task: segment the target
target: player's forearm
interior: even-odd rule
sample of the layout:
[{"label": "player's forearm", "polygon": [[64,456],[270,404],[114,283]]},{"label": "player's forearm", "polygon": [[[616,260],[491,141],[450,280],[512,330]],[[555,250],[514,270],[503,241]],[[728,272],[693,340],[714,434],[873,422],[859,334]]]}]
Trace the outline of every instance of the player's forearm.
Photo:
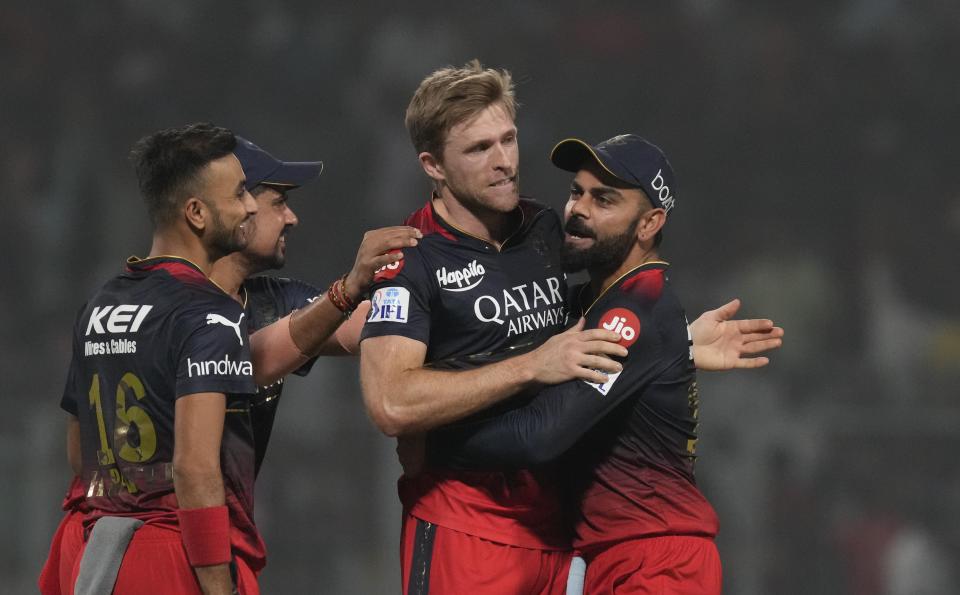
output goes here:
[{"label": "player's forearm", "polygon": [[[202,461],[178,460],[175,456],[173,468],[174,487],[181,513],[215,514],[218,507],[224,507],[225,496],[219,464],[215,466]],[[188,533],[185,519],[181,517],[181,524],[189,559],[203,593],[208,594],[226,595],[232,592],[233,586],[228,563],[209,564],[196,560],[191,553],[192,548],[187,545]],[[211,548],[209,542],[192,547]],[[228,542],[224,541],[225,552],[229,552]],[[202,538],[208,534],[208,529],[199,534]],[[221,531],[220,541],[227,538]],[[194,532],[190,532],[192,539],[197,539]]]},{"label": "player's forearm", "polygon": [[194,571],[202,591],[206,595],[230,595],[233,591],[233,585],[228,564],[221,564],[212,566],[194,567]]},{"label": "player's forearm", "polygon": [[302,354],[311,357],[317,355],[324,343],[328,341],[346,319],[343,312],[336,307],[326,294],[323,295],[307,306],[291,314],[290,335],[292,340]]},{"label": "player's forearm", "polygon": [[388,436],[397,436],[429,430],[467,417],[534,385],[534,374],[526,356],[521,356],[467,371],[439,371],[420,367],[403,370],[386,375],[378,374],[379,363],[367,358],[361,359],[361,381],[368,412],[376,425]]},{"label": "player's forearm", "polygon": [[370,301],[362,301],[350,317],[339,326],[334,333],[324,341],[318,351],[317,355],[328,356],[358,355],[360,350],[359,346],[361,334],[365,320],[370,310]]},{"label": "player's forearm", "polygon": [[303,308],[257,331],[250,336],[251,354],[254,372],[254,380],[258,386],[266,386],[283,377],[301,366],[319,351],[324,341],[331,337],[343,320],[343,315],[324,295]]},{"label": "player's forearm", "polygon": [[[351,344],[355,352],[366,309],[359,307],[346,324],[344,314],[323,294],[316,300],[305,307],[259,330],[250,336],[255,382],[260,386],[268,385],[292,372],[317,355],[343,355],[351,353]],[[342,327],[347,327],[343,333],[339,332]]]},{"label": "player's forearm", "polygon": [[603,399],[597,399],[591,386],[579,380],[545,388],[526,404],[496,416],[443,428],[430,433],[428,440],[428,457],[431,464],[448,467],[474,469],[522,468],[545,464],[557,458],[570,448],[604,416],[624,398],[624,394],[610,393]]},{"label": "player's forearm", "polygon": [[173,465],[173,475],[175,491],[180,508],[185,509],[203,508],[224,505],[225,501],[223,482],[219,462],[214,466],[195,461],[179,460],[175,457]]}]

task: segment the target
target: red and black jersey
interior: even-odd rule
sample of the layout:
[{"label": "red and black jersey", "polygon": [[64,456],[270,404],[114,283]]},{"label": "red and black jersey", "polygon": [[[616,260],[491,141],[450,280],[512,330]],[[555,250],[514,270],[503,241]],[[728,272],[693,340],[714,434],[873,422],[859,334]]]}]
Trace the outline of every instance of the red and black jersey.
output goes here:
[{"label": "red and black jersey", "polygon": [[623,276],[594,301],[587,286],[573,288],[570,311],[585,314],[588,329],[601,327],[618,332],[630,354],[622,361],[624,368],[602,385],[575,380],[545,389],[527,404],[495,418],[459,424],[430,434],[430,460],[456,467],[476,468],[544,464],[562,457],[567,496],[575,511],[575,546],[589,556],[608,545],[628,539],[658,535],[716,535],[718,524],[715,512],[695,485],[694,466],[699,404],[686,317],[666,277],[667,263],[654,262],[643,265]]},{"label": "red and black jersey", "polygon": [[131,258],[126,271],[105,284],[82,309],[74,329],[73,357],[60,407],[77,416],[80,424],[83,484],[91,522],[104,515],[135,516],[149,522],[175,524],[177,504],[172,476],[175,401],[182,396],[207,392],[227,394],[227,411],[221,449],[221,471],[233,529],[232,541],[236,555],[243,555],[254,568],[263,566],[263,545],[253,524],[254,450],[249,414],[249,395],[255,391],[247,331],[241,306],[210,281],[195,265],[179,258],[163,257],[143,260]]},{"label": "red and black jersey", "polygon": [[[406,220],[408,225],[416,226],[424,235],[416,247],[404,249],[404,258],[376,274],[371,292],[371,308],[361,339],[398,334],[427,344],[426,365],[443,369],[466,369],[493,362],[538,346],[564,327],[567,318],[565,278],[558,259],[563,230],[556,212],[525,198],[514,212],[516,231],[498,247],[465,233],[442,219],[429,203]],[[501,543],[540,549],[567,547],[558,523],[559,504],[552,484],[527,471],[495,472],[465,472],[433,469],[415,478],[400,478],[400,496],[406,510],[418,518],[445,527]]]},{"label": "red and black jersey", "polygon": [[[251,277],[244,281],[246,319],[248,331],[252,333],[288,315],[295,310],[305,307],[323,293],[320,289],[298,280],[265,276]],[[258,475],[267,449],[284,384],[284,377],[270,385],[258,387],[257,392],[250,400],[250,413],[254,436],[255,454],[255,471]],[[315,356],[292,373],[301,376],[308,374],[316,360]]]}]

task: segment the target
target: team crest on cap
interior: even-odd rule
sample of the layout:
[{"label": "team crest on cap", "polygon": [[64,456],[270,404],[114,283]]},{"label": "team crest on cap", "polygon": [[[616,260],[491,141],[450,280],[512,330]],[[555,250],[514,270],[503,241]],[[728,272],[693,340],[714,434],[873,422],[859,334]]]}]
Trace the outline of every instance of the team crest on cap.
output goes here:
[{"label": "team crest on cap", "polygon": [[624,308],[613,308],[602,315],[599,322],[599,328],[615,331],[620,335],[621,339],[618,344],[626,348],[632,345],[638,340],[641,330],[641,326],[639,318],[632,312]]}]

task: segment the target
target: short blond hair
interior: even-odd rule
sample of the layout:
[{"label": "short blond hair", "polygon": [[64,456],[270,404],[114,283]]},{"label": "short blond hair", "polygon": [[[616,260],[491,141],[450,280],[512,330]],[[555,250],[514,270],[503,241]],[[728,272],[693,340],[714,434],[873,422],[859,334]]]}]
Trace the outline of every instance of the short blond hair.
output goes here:
[{"label": "short blond hair", "polygon": [[442,149],[450,129],[496,103],[501,103],[511,118],[515,118],[517,108],[512,77],[509,71],[486,68],[475,58],[460,68],[448,67],[433,72],[421,82],[406,111],[405,124],[417,153],[428,152],[438,160],[442,160]]}]

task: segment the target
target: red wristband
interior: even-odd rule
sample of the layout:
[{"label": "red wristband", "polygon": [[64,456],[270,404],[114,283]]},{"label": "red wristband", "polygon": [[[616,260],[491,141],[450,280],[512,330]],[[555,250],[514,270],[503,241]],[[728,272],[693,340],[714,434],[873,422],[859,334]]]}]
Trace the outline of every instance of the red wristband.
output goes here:
[{"label": "red wristband", "polygon": [[226,505],[193,509],[178,509],[177,514],[181,531],[181,537],[190,566],[208,566],[228,563],[231,559],[229,513]]}]

